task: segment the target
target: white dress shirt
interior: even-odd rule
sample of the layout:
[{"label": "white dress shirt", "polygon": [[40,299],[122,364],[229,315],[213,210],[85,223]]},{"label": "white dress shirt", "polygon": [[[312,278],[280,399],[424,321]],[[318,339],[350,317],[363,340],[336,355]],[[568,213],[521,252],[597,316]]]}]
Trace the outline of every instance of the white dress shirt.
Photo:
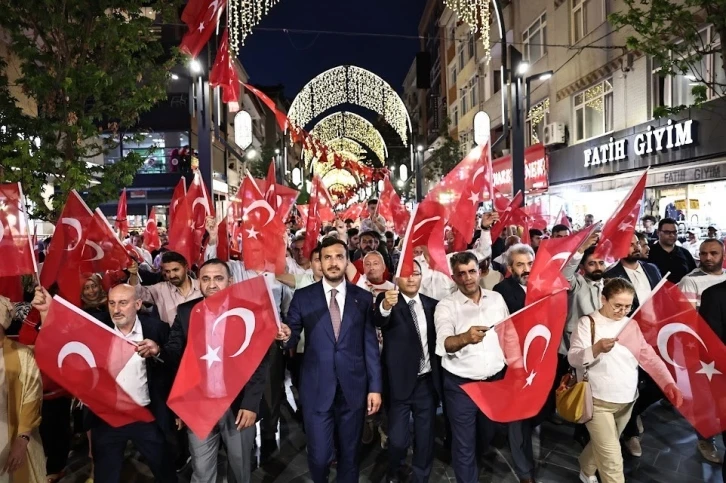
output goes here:
[{"label": "white dress shirt", "polygon": [[331,299],[331,289],[337,289],[336,300],[340,309],[341,319],[341,324],[344,313],[345,302],[346,292],[346,283],[344,279],[335,287],[330,284],[326,278],[322,278],[322,283],[326,299],[327,307],[330,307]]},{"label": "white dress shirt", "polygon": [[637,268],[634,270],[624,266],[623,267],[627,275],[634,286],[639,303],[642,304],[646,301],[650,294],[651,290],[650,284],[641,264],[637,262]]},{"label": "white dress shirt", "polygon": [[292,258],[288,256],[286,259],[286,268],[288,273],[295,275],[312,274],[312,268],[305,269],[301,266]]},{"label": "white dress shirt", "polygon": [[[135,402],[141,406],[148,406],[150,403],[146,365],[146,360],[135,353],[126,364],[116,377],[116,381],[119,385]],[[123,334],[115,325],[114,328],[115,332],[124,338],[135,343],[138,343],[144,340],[142,328],[138,315],[131,331],[128,335]]]},{"label": "white dress shirt", "polygon": [[505,358],[499,343],[498,335],[492,330],[487,332],[481,342],[477,344],[471,344],[454,353],[447,353],[445,349],[445,340],[449,337],[464,333],[474,326],[483,326],[490,327],[499,322],[505,320],[509,315],[506,303],[499,293],[482,289],[479,304],[475,303],[459,291],[452,294],[441,300],[437,306],[435,313],[436,339],[436,354],[442,357],[442,367],[449,372],[460,377],[475,380],[484,380],[500,372],[505,367]]},{"label": "white dress shirt", "polygon": [[[422,303],[418,294],[411,298],[401,292],[401,294],[406,304],[405,310],[410,310],[410,301],[414,301],[413,308],[415,312],[420,336],[420,342],[423,350],[424,362],[423,370],[418,374],[420,375],[428,373],[432,371],[428,349],[428,341],[427,334],[428,328],[426,316],[423,307]],[[380,312],[383,317],[387,317],[390,316],[392,309],[388,310],[384,309],[382,300],[380,308]]]}]

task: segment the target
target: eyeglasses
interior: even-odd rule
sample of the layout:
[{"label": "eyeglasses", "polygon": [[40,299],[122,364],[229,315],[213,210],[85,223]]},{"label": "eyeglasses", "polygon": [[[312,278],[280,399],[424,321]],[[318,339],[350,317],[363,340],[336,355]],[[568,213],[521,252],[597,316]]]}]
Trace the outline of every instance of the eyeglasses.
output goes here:
[{"label": "eyeglasses", "polygon": [[631,304],[627,305],[617,304],[611,304],[608,300],[608,303],[615,313],[616,312],[623,312],[627,313],[631,310],[633,305]]},{"label": "eyeglasses", "polygon": [[665,230],[660,230],[659,233],[661,233],[665,235],[668,235],[673,236],[677,235],[677,231]]}]

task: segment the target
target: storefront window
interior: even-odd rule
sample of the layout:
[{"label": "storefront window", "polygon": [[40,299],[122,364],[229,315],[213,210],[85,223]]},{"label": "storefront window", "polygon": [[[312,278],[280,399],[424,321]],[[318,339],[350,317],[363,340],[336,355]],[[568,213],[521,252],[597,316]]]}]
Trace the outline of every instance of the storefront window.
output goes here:
[{"label": "storefront window", "polygon": [[[131,136],[124,136],[121,141],[120,148],[121,156],[126,156],[131,153],[138,153],[144,160],[143,164],[138,173],[143,174],[153,174],[174,172],[180,170],[180,153],[189,151],[189,136],[187,132],[173,131],[167,132],[145,133],[145,138],[141,141],[134,141]],[[107,162],[115,162],[107,157]]]},{"label": "storefront window", "polygon": [[613,96],[612,79],[608,79],[597,84],[574,96],[575,124],[575,141],[582,141],[605,134],[613,130]]}]

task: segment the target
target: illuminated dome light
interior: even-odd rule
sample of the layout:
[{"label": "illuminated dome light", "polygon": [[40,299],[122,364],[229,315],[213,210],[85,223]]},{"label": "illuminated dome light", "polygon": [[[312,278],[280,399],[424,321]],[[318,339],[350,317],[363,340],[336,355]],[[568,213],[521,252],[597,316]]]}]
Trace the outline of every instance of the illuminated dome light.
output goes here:
[{"label": "illuminated dome light", "polygon": [[323,72],[307,83],[295,98],[288,112],[288,117],[295,125],[304,127],[326,111],[342,104],[353,104],[373,111],[380,115],[399,135],[404,145],[408,144],[408,134],[411,130],[411,120],[403,101],[395,90],[384,80],[368,70],[353,66],[343,65]]},{"label": "illuminated dome light", "polygon": [[340,185],[346,187],[356,187],[358,182],[354,175],[347,170],[334,168],[326,172],[321,178],[327,189],[335,185]]},{"label": "illuminated dome light", "polygon": [[351,153],[357,156],[364,152],[364,148],[361,144],[354,140],[349,138],[338,138],[325,143],[329,148],[336,152],[346,152]]},{"label": "illuminated dome light", "polygon": [[[323,176],[330,171],[334,169],[340,169],[336,167],[331,159],[324,163],[319,161],[319,158],[316,158],[313,162],[313,172],[321,176]],[[357,164],[361,164],[358,157],[352,153],[345,151],[336,151],[336,154],[340,155],[345,161],[352,162]]]},{"label": "illuminated dome light", "polygon": [[[351,139],[371,150],[384,165],[388,154],[387,147],[381,134],[373,125],[370,121],[357,114],[343,111],[331,114],[320,120],[313,128],[310,132],[310,135],[325,145],[340,138],[346,138]],[[310,159],[310,153],[307,153],[306,159]]]}]

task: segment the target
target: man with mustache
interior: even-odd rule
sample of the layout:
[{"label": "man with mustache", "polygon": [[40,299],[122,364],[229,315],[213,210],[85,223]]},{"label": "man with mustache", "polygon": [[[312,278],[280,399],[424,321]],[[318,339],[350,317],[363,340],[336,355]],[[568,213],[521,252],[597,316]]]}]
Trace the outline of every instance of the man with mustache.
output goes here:
[{"label": "man with mustache", "polygon": [[504,299],[510,313],[513,313],[524,308],[527,288],[527,284],[534,261],[535,255],[533,248],[525,244],[515,244],[509,248],[505,254],[508,268],[512,275],[496,285],[493,290],[501,294]]}]

